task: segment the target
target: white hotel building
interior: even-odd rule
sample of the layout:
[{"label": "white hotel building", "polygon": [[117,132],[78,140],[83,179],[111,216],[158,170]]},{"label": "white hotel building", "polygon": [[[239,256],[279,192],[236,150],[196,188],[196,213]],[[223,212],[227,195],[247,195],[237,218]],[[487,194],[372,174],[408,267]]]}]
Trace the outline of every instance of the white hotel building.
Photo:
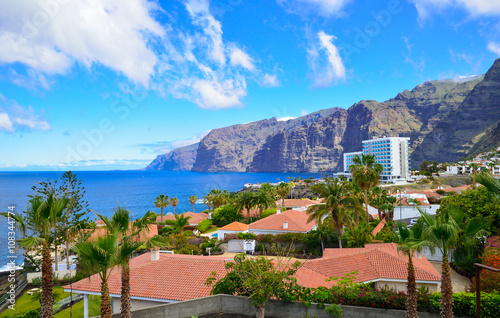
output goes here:
[{"label": "white hotel building", "polygon": [[398,180],[404,180],[410,177],[409,141],[411,139],[407,137],[381,137],[362,141],[362,151],[358,152],[344,153],[344,171],[349,173],[349,167],[353,164],[352,160],[356,155],[367,154],[374,154],[377,162],[383,166],[383,171],[381,175],[381,179],[388,182]]}]

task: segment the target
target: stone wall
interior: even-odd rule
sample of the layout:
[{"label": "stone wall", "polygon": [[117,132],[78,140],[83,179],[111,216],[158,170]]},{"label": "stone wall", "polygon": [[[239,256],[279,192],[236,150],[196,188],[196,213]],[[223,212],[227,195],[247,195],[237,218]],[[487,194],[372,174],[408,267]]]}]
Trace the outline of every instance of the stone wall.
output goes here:
[{"label": "stone wall", "polygon": [[[161,305],[132,312],[134,318],[190,318],[193,316],[200,316],[213,313],[230,313],[254,316],[256,311],[255,307],[251,305],[251,301],[243,297],[224,295],[217,295],[207,297],[174,303]],[[312,304],[308,309],[300,302],[285,303],[278,301],[272,300],[267,303],[265,314],[266,318],[276,318],[280,317],[295,318],[311,317],[324,318],[331,318],[323,309],[318,309],[316,305]],[[360,317],[369,318],[402,318],[407,316],[404,310],[392,310],[364,307],[342,306],[343,312],[342,317],[349,318],[356,318]],[[419,318],[438,318],[440,314],[423,313],[419,313]],[[112,318],[119,318],[121,314],[114,314]]]}]

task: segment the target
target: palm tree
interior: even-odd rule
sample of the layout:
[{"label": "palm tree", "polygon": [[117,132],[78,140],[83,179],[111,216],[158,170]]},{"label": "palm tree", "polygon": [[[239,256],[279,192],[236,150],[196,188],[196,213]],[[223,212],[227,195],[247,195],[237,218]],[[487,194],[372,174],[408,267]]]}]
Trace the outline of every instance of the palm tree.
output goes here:
[{"label": "palm tree", "polygon": [[170,199],[170,203],[173,207],[173,212],[175,215],[175,209],[178,204],[179,200],[178,198],[173,197],[171,198]]},{"label": "palm tree", "polygon": [[379,209],[383,211],[386,215],[387,219],[387,221],[392,221],[394,218],[394,210],[395,208],[393,204],[387,203],[383,203],[385,204],[380,205]]},{"label": "palm tree", "polygon": [[212,194],[208,194],[203,197],[203,204],[207,205],[209,211],[211,211],[212,205],[213,207],[213,202],[214,198]]},{"label": "palm tree", "polygon": [[290,184],[288,183],[283,183],[285,182],[278,184],[275,189],[279,198],[281,198],[282,202],[282,206],[284,207],[284,200],[288,195],[290,191]]},{"label": "palm tree", "polygon": [[480,165],[476,163],[472,162],[474,163],[470,163],[469,165],[472,170],[472,174],[473,173],[477,171],[479,171]]},{"label": "palm tree", "polygon": [[352,174],[354,182],[361,188],[364,193],[364,200],[365,210],[367,217],[367,224],[369,223],[370,217],[368,210],[369,198],[368,193],[370,189],[378,185],[380,177],[380,175],[383,171],[383,165],[376,163],[375,155],[369,154],[368,155],[362,154],[361,157],[357,154],[353,159],[353,165],[350,166],[350,170]]},{"label": "palm tree", "polygon": [[398,229],[399,229],[397,237],[398,249],[408,256],[407,278],[408,282],[407,288],[406,313],[406,318],[418,318],[417,307],[417,299],[418,301],[416,282],[415,269],[413,263],[413,257],[416,252],[421,252],[423,246],[414,246],[411,242],[421,240],[422,234],[422,224],[418,223],[410,229],[398,222]]},{"label": "palm tree", "polygon": [[407,198],[407,203],[413,205],[415,209],[416,207],[421,205],[421,203],[418,199],[414,198]]},{"label": "palm tree", "polygon": [[383,189],[380,187],[376,187],[372,189],[371,194],[371,204],[378,209],[379,220],[383,219],[382,218],[380,206],[385,203],[387,202],[387,189]]},{"label": "palm tree", "polygon": [[310,232],[311,236],[316,239],[320,241],[321,245],[322,255],[324,252],[324,240],[328,238],[330,236],[330,232],[333,230],[325,226],[324,227],[325,223],[321,223],[323,224],[318,225],[317,229]]},{"label": "palm tree", "polygon": [[117,252],[116,263],[120,265],[122,269],[121,282],[121,318],[129,318],[133,315],[131,313],[130,294],[130,272],[129,263],[133,253],[142,245],[140,235],[149,229],[151,225],[155,220],[155,212],[149,211],[140,219],[131,222],[131,212],[124,208],[118,207],[110,219],[102,215],[97,214],[101,220],[105,223],[108,233],[116,234],[119,245]]},{"label": "palm tree", "polygon": [[500,179],[495,178],[491,173],[483,172],[484,173],[479,173],[474,175],[473,178],[474,180],[482,185],[487,188],[488,191],[492,197],[496,202],[500,203]]},{"label": "palm tree", "polygon": [[198,200],[198,197],[195,195],[193,195],[189,197],[189,201],[193,206],[193,214],[195,211],[195,205]]},{"label": "palm tree", "polygon": [[451,270],[448,256],[450,249],[454,248],[459,244],[470,246],[478,243],[477,238],[486,234],[485,229],[489,226],[489,222],[486,218],[478,217],[471,219],[467,219],[465,212],[460,208],[452,205],[446,205],[434,216],[423,212],[419,209],[424,226],[421,240],[416,240],[411,244],[416,248],[423,246],[429,246],[433,251],[436,247],[442,254],[442,271],[441,292],[442,296],[441,300],[442,306],[441,317],[445,318],[449,318],[453,317],[453,288],[451,278]]},{"label": "palm tree", "polygon": [[156,208],[160,208],[161,210],[161,219],[163,222],[163,210],[164,208],[169,206],[169,197],[163,194],[161,194],[157,197],[156,198],[154,204]]},{"label": "palm tree", "polygon": [[78,255],[78,261],[83,270],[89,274],[98,273],[101,280],[101,304],[100,309],[102,318],[112,318],[112,310],[109,291],[108,280],[111,271],[117,260],[117,235],[115,231],[103,237],[98,237],[97,240],[89,240],[82,242],[76,244],[73,249]]},{"label": "palm tree", "polygon": [[[49,193],[45,200],[38,196],[33,197],[29,202],[28,208],[24,217],[18,216],[14,217],[15,222],[24,234],[31,233],[31,235],[20,239],[20,246],[26,249],[41,248],[42,252],[42,288],[40,317],[47,318],[51,318],[53,301],[52,286],[53,281],[52,276],[52,263],[50,249],[56,239],[54,233],[58,223],[62,220],[68,201],[65,197],[56,197],[53,193]],[[1,215],[7,216],[5,213]],[[12,214],[8,216],[12,218]]]},{"label": "palm tree", "polygon": [[250,220],[250,213],[251,209],[255,206],[255,200],[256,194],[252,192],[248,191],[242,193],[238,196],[236,200],[236,204],[239,210],[246,209],[247,211],[247,221],[249,224]]},{"label": "palm tree", "polygon": [[346,187],[348,195],[352,200],[353,201],[354,221],[356,225],[359,225],[359,212],[364,210],[362,206],[362,202],[364,202],[364,196],[360,187],[355,183],[350,181],[340,179],[344,182],[344,183]]},{"label": "palm tree", "polygon": [[186,217],[184,213],[180,215],[176,214],[175,215],[175,220],[166,220],[165,222],[166,224],[171,226],[177,231],[181,234],[182,234],[184,228],[189,225],[189,219],[192,217],[188,216]]},{"label": "palm tree", "polygon": [[273,197],[267,192],[264,190],[260,190],[254,195],[253,200],[254,200],[253,205],[259,207],[259,218],[262,214],[263,210],[275,205],[275,201]]},{"label": "palm tree", "polygon": [[309,215],[308,221],[316,220],[318,224],[322,222],[328,217],[331,217],[331,223],[337,234],[340,248],[342,248],[341,236],[344,226],[352,220],[351,214],[349,212],[349,208],[353,206],[352,198],[346,197],[346,191],[345,184],[337,179],[333,179],[333,181],[329,181],[326,183],[321,183],[311,186],[311,189],[325,199],[325,204],[319,204],[310,206],[307,212]]}]

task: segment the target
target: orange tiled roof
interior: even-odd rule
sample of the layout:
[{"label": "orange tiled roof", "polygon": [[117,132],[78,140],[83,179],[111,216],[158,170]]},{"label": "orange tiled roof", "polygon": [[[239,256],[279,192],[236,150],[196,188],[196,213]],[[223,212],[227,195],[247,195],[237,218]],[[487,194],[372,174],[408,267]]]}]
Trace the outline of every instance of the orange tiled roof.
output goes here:
[{"label": "orange tiled roof", "polygon": [[[307,199],[285,199],[284,202],[285,207],[306,207],[312,205],[321,203],[318,201]],[[282,200],[277,200],[276,202],[276,206],[279,207],[283,206],[282,205]]]},{"label": "orange tiled roof", "polygon": [[[190,217],[189,222],[189,224],[198,224],[203,220],[208,218],[208,214],[206,213],[201,213],[185,212],[183,217]],[[175,216],[174,214],[170,214],[168,215],[164,215],[162,219],[161,215],[157,217],[156,221],[158,222],[162,222],[168,220],[175,220]]]},{"label": "orange tiled roof", "polygon": [[220,228],[219,229],[219,230],[236,231],[244,231],[248,229],[248,225],[240,222],[234,222]]},{"label": "orange tiled roof", "polygon": [[[308,216],[306,212],[299,211],[293,210],[287,210],[278,214],[274,214],[250,224],[248,226],[249,229],[262,230],[288,231],[301,232],[306,232],[312,229],[316,225],[316,221],[312,221],[308,222]],[[285,222],[288,223],[288,229],[283,227]]]},{"label": "orange tiled roof", "polygon": [[[131,260],[130,265],[131,270],[130,273],[131,297],[143,297],[179,301],[209,296],[211,288],[204,284],[206,280],[212,271],[216,271],[219,276],[224,276],[226,272],[225,267],[225,258],[219,257],[214,257],[183,255],[170,255],[160,254],[160,260],[152,262],[150,260],[150,253],[146,253]],[[74,291],[100,292],[100,277],[96,274],[87,279],[84,279],[74,283],[72,287]],[[110,294],[121,294],[121,271],[119,267],[115,267],[110,274],[108,282]],[[70,289],[69,285],[63,288]]]},{"label": "orange tiled roof", "polygon": [[[397,251],[397,245],[393,243],[384,243],[382,244],[368,244],[363,248],[326,249],[323,258],[314,260],[307,261],[299,270],[297,274],[298,283],[306,287],[313,287],[324,286],[329,287],[333,286],[335,282],[325,282],[325,279],[334,276],[341,277],[356,270],[359,271],[354,282],[364,282],[379,279],[396,279],[407,280],[407,272],[408,258],[402,253]],[[437,271],[423,255],[422,258],[413,257],[415,269],[416,279],[440,282],[441,276]]]},{"label": "orange tiled roof", "polygon": [[[149,226],[149,230],[146,231],[138,236],[134,238],[134,241],[145,241],[153,237],[158,234],[158,229],[156,224],[150,224]],[[96,229],[93,232],[89,238],[89,240],[95,240],[99,237],[106,236],[107,234],[107,229],[103,226],[101,226]],[[133,222],[133,221],[129,223],[129,232],[126,234],[128,235],[133,233],[131,229]]]},{"label": "orange tiled roof", "polygon": [[[374,229],[372,232],[372,234],[374,237],[381,231],[384,226],[386,222],[386,217],[384,217]],[[378,218],[378,215],[377,216]]]}]

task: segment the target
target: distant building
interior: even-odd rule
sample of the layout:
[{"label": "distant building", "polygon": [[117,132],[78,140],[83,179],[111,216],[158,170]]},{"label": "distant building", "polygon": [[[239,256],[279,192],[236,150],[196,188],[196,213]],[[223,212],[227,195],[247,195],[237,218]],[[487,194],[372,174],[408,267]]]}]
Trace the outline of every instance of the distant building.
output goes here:
[{"label": "distant building", "polygon": [[362,151],[358,152],[344,153],[344,168],[345,172],[348,172],[350,167],[353,163],[352,160],[356,155],[371,154],[375,156],[377,162],[383,166],[383,171],[381,174],[381,180],[388,182],[399,180],[405,180],[410,177],[410,169],[409,144],[410,138],[406,137],[383,137],[362,141]]}]

